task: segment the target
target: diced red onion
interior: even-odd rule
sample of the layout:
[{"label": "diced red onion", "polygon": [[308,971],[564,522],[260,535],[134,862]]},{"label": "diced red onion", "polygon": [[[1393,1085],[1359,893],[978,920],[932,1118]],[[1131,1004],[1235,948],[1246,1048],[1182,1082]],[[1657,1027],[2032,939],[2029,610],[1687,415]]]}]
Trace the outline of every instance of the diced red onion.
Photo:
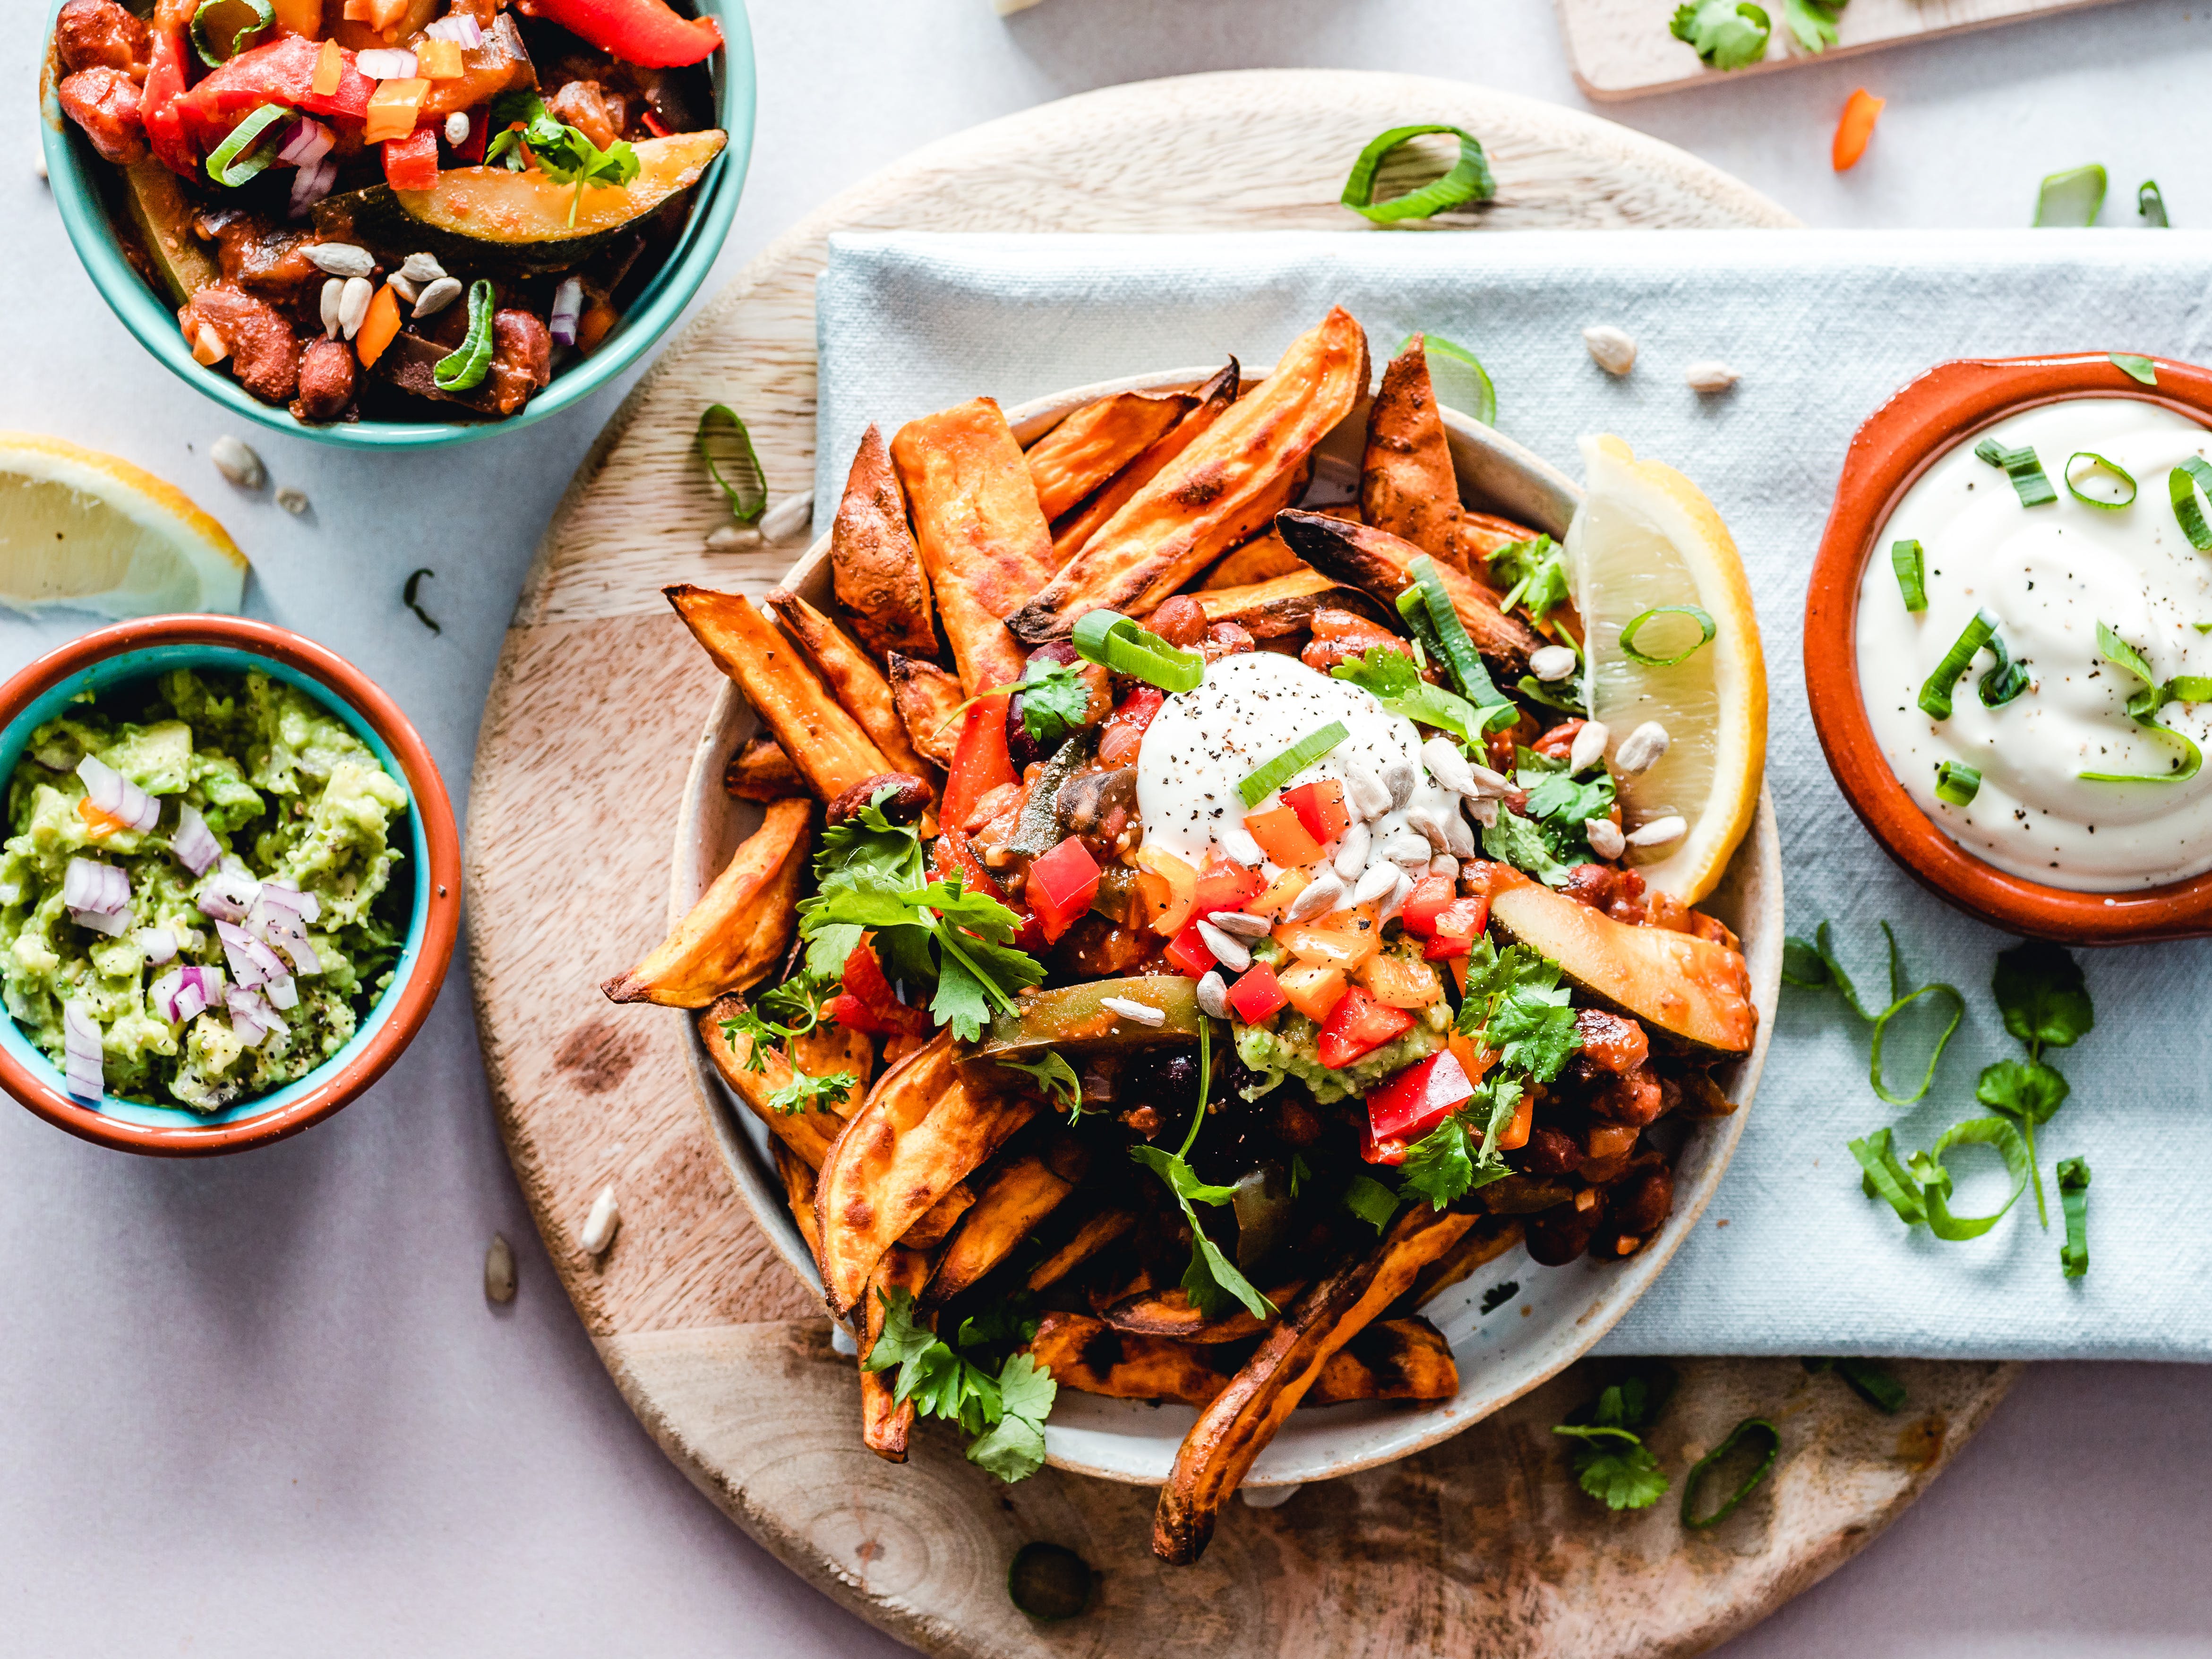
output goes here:
[{"label": "diced red onion", "polygon": [[316,921],[319,915],[319,902],[315,895],[302,891],[295,883],[280,878],[272,878],[261,884],[260,897],[264,905],[272,908],[284,908],[309,922]]},{"label": "diced red onion", "polygon": [[155,926],[138,929],[135,937],[149,965],[158,966],[171,962],[178,953],[179,942],[173,932],[167,927]]},{"label": "diced red onion", "polygon": [[329,195],[336,186],[339,169],[337,159],[334,155],[326,155],[312,165],[301,167],[295,173],[290,193],[289,217],[294,220],[305,219],[315,205]]},{"label": "diced red onion", "polygon": [[132,891],[127,873],[121,869],[82,858],[71,857],[66,868],[62,893],[63,905],[72,911],[103,916],[119,916],[129,904]]},{"label": "diced red onion", "polygon": [[582,303],[582,290],[580,280],[571,276],[561,283],[556,290],[549,319],[549,331],[554,341],[563,345],[573,346],[576,343]]},{"label": "diced red onion", "polygon": [[222,869],[208,878],[196,902],[198,909],[222,924],[243,921],[258,895],[258,884],[250,876]]},{"label": "diced red onion", "polygon": [[81,759],[76,773],[84,781],[91,803],[99,811],[141,832],[152,830],[159,820],[159,804],[142,788],[90,754]]},{"label": "diced red onion", "polygon": [[225,1005],[231,1016],[234,1030],[248,1047],[258,1047],[270,1034],[288,1032],[289,1028],[264,999],[254,991],[233,988],[225,992]]},{"label": "diced red onion", "polygon": [[422,32],[427,37],[453,41],[466,48],[471,49],[483,46],[483,29],[472,15],[457,13],[428,25]]},{"label": "diced red onion", "polygon": [[75,999],[64,1004],[65,1074],[70,1095],[96,1104],[104,1098],[104,1053],[101,1030],[87,1002]]},{"label": "diced red onion", "polygon": [[417,60],[415,52],[407,49],[383,48],[360,52],[356,54],[355,65],[364,76],[375,81],[405,80],[414,78],[417,72]]},{"label": "diced red onion", "polygon": [[260,932],[270,946],[291,960],[294,972],[302,975],[314,975],[322,970],[319,957],[307,939],[303,927],[281,912],[270,912],[262,917]]},{"label": "diced red onion", "polygon": [[166,1007],[157,1001],[156,1006],[174,1023],[186,1023],[207,1009],[222,994],[223,976],[220,969],[188,965],[176,971],[178,981]]},{"label": "diced red onion", "polygon": [[273,979],[289,977],[290,969],[264,941],[230,922],[218,920],[216,927],[234,980],[240,988],[258,987]]},{"label": "diced red onion", "polygon": [[295,982],[289,975],[279,975],[270,979],[264,988],[266,998],[278,1010],[291,1010],[298,1005],[298,995]]},{"label": "diced red onion", "polygon": [[222,854],[222,849],[198,810],[188,804],[180,805],[179,824],[171,839],[171,852],[196,876],[204,875]]},{"label": "diced red onion", "polygon": [[304,169],[314,166],[333,149],[336,136],[331,129],[312,118],[301,118],[290,131],[278,152],[277,161]]}]

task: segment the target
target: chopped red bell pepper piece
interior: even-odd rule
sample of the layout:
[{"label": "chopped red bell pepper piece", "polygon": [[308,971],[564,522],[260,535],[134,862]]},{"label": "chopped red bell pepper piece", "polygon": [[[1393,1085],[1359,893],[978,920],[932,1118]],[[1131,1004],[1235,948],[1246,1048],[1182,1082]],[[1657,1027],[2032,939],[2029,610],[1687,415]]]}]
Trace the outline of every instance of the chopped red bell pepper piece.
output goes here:
[{"label": "chopped red bell pepper piece", "polygon": [[1360,1153],[1363,1160],[1371,1164],[1396,1166],[1402,1164],[1413,1143],[1401,1138],[1377,1139],[1368,1124],[1364,1120],[1361,1125],[1361,1142]]},{"label": "chopped red bell pepper piece", "polygon": [[185,133],[202,143],[229,131],[241,117],[264,104],[283,105],[307,115],[359,124],[366,121],[368,100],[375,84],[358,70],[352,52],[342,52],[343,68],[337,89],[328,95],[314,92],[313,83],[323,43],[289,34],[238,55],[211,72],[174,103]]},{"label": "chopped red bell pepper piece", "polygon": [[1481,933],[1486,924],[1491,902],[1487,895],[1457,897],[1434,916],[1431,935],[1424,945],[1424,959],[1431,961],[1446,960],[1470,954],[1472,939]]},{"label": "chopped red bell pepper piece", "polygon": [[1436,933],[1436,918],[1455,900],[1455,884],[1450,878],[1431,875],[1419,879],[1399,912],[1405,931],[1425,938]]},{"label": "chopped red bell pepper piece", "polygon": [[1165,693],[1156,687],[1140,684],[1131,690],[1102,725],[1098,751],[1101,764],[1109,767],[1133,764],[1146,729],[1164,704]]},{"label": "chopped red bell pepper piece", "polygon": [[186,176],[197,175],[199,165],[179,106],[185,94],[189,49],[184,28],[152,32],[149,67],[141,94],[141,117],[153,154],[168,170]]},{"label": "chopped red bell pepper piece", "polygon": [[949,772],[940,809],[940,822],[947,828],[963,829],[975,805],[994,787],[1018,781],[1006,738],[1006,694],[980,700],[969,708]]},{"label": "chopped red bell pepper piece", "polygon": [[1102,872],[1097,862],[1079,837],[1071,836],[1030,863],[1024,894],[1042,925],[1048,942],[1056,940],[1081,916],[1088,912],[1099,890]]},{"label": "chopped red bell pepper piece", "polygon": [[1309,834],[1324,846],[1342,836],[1350,823],[1341,783],[1335,779],[1325,779],[1297,787],[1280,794],[1282,804],[1292,809]]},{"label": "chopped red bell pepper piece", "polygon": [[403,138],[386,140],[382,144],[384,167],[387,184],[394,190],[416,191],[435,188],[439,173],[439,137],[435,128],[418,128]]},{"label": "chopped red bell pepper piece", "polygon": [[1394,1139],[1410,1143],[1425,1136],[1476,1092],[1458,1058],[1446,1048],[1404,1069],[1370,1092],[1366,1098],[1370,1137],[1377,1142]]},{"label": "chopped red bell pepper piece", "polygon": [[927,1012],[900,1001],[871,945],[864,939],[848,956],[842,972],[844,991],[824,1004],[824,1017],[841,1025],[877,1035],[928,1035],[932,1024]]},{"label": "chopped red bell pepper piece", "polygon": [[1415,1022],[1412,1012],[1379,1002],[1358,986],[1352,986],[1332,1011],[1318,1037],[1316,1048],[1319,1063],[1330,1069],[1342,1069],[1404,1034]]},{"label": "chopped red bell pepper piece", "polygon": [[1006,890],[974,850],[972,844],[963,833],[950,828],[940,834],[932,846],[932,861],[940,879],[948,881],[957,873],[962,877],[963,891],[973,893],[981,892],[1002,903],[1009,903]]},{"label": "chopped red bell pepper piece", "polygon": [[1210,917],[1214,912],[1239,909],[1244,902],[1263,892],[1267,885],[1261,872],[1234,863],[1217,852],[1210,854],[1194,887],[1191,917],[1194,920]]},{"label": "chopped red bell pepper piece", "polygon": [[1282,988],[1270,964],[1256,961],[1228,990],[1228,1001],[1238,1021],[1247,1024],[1259,1024],[1289,1005],[1289,997]]},{"label": "chopped red bell pepper piece", "polygon": [[518,9],[526,15],[544,18],[627,63],[649,68],[684,67],[702,62],[724,44],[721,31],[713,18],[684,18],[660,0],[521,0]]},{"label": "chopped red bell pepper piece", "polygon": [[1170,943],[1164,952],[1166,960],[1176,969],[1194,978],[1200,977],[1218,966],[1218,961],[1198,932],[1197,921],[1194,918]]}]

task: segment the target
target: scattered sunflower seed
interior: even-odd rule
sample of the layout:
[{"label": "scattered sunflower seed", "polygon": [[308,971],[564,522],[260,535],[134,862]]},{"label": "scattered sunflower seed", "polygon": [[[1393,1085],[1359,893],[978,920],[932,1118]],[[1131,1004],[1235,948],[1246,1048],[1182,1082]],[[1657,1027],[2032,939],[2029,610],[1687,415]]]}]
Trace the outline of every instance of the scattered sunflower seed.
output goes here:
[{"label": "scattered sunflower seed", "polygon": [[398,275],[415,283],[426,283],[445,277],[447,274],[435,256],[428,252],[418,252],[409,255],[401,266]]},{"label": "scattered sunflower seed", "polygon": [[1295,923],[1336,908],[1346,890],[1343,882],[1332,873],[1324,875],[1304,888],[1285,912],[1285,919]]},{"label": "scattered sunflower seed", "polygon": [[1160,1027],[1164,1024],[1165,1013],[1159,1008],[1127,998],[1106,997],[1100,1000],[1100,1006],[1120,1017],[1148,1027]]},{"label": "scattered sunflower seed", "polygon": [[1636,776],[1651,769],[1664,755],[1671,741],[1667,729],[1656,721],[1645,721],[1636,727],[1621,741],[1613,756],[1613,770],[1625,775]]},{"label": "scattered sunflower seed", "polygon": [[448,144],[457,149],[469,143],[471,129],[471,119],[466,111],[455,111],[447,117],[444,129],[445,136]]},{"label": "scattered sunflower seed", "polygon": [[1584,823],[1585,835],[1593,852],[1602,860],[1618,860],[1626,849],[1626,842],[1622,830],[1609,818],[1591,818]]},{"label": "scattered sunflower seed", "polygon": [[1702,394],[1711,394],[1727,391],[1739,380],[1741,375],[1731,367],[1716,359],[1692,363],[1685,372],[1685,382],[1690,388]]},{"label": "scattered sunflower seed", "polygon": [[441,276],[429,281],[415,303],[410,314],[413,319],[420,319],[434,314],[453,303],[463,293],[463,286],[457,278]]},{"label": "scattered sunflower seed", "polygon": [[1234,862],[1247,868],[1258,869],[1267,861],[1264,853],[1252,836],[1238,823],[1226,823],[1217,830],[1217,843],[1224,854]]},{"label": "scattered sunflower seed", "polygon": [[1435,780],[1446,789],[1463,794],[1473,789],[1471,768],[1463,755],[1449,739],[1437,736],[1424,742],[1421,750],[1422,760]]},{"label": "scattered sunflower seed", "polygon": [[1249,939],[1262,937],[1270,933],[1273,924],[1268,918],[1238,910],[1211,912],[1206,920],[1224,933],[1239,939]]},{"label": "scattered sunflower seed", "polygon": [[1500,800],[1498,797],[1486,797],[1468,799],[1463,805],[1464,813],[1475,823],[1486,829],[1494,826],[1497,821]]},{"label": "scattered sunflower seed", "polygon": [[[1425,844],[1421,856],[1411,862],[1424,864],[1430,859],[1447,850],[1447,835],[1443,817],[1424,804],[1408,809],[1405,816],[1407,830],[1420,837]],[[1401,858],[1398,861],[1405,864],[1408,860]],[[1395,836],[1391,839],[1395,842],[1402,838]]]},{"label": "scattered sunflower seed", "polygon": [[768,542],[775,543],[790,539],[804,532],[811,523],[814,508],[813,495],[806,494],[789,496],[769,507],[759,520],[760,532]]},{"label": "scattered sunflower seed", "polygon": [[1248,1507],[1261,1510],[1273,1509],[1285,1504],[1302,1489],[1302,1482],[1267,1487],[1241,1486],[1238,1489],[1240,1499]]},{"label": "scattered sunflower seed", "polygon": [[[1479,851],[1476,840],[1461,811],[1449,812],[1445,819],[1446,847],[1448,854],[1462,860],[1473,860]],[[1461,804],[1466,811],[1474,813],[1477,807],[1486,804],[1492,810],[1492,817],[1494,821],[1494,810],[1498,803],[1494,800],[1486,803],[1467,799]],[[1475,813],[1479,822],[1482,821],[1480,813]]]},{"label": "scattered sunflower seed", "polygon": [[495,1232],[487,1250],[483,1268],[484,1295],[493,1303],[503,1304],[512,1301],[516,1292],[516,1263],[512,1247],[503,1235]]},{"label": "scattered sunflower seed", "polygon": [[345,280],[338,305],[338,319],[342,333],[348,341],[355,337],[365,320],[374,294],[374,286],[366,276],[349,276]]},{"label": "scattered sunflower seed", "polygon": [[234,435],[224,434],[216,438],[209,449],[210,459],[222,475],[234,486],[248,491],[258,491],[268,483],[266,469],[259,455]]},{"label": "scattered sunflower seed", "polygon": [[419,300],[420,291],[415,283],[401,274],[395,274],[387,278],[387,285],[393,289],[401,301],[411,306]]},{"label": "scattered sunflower seed", "polygon": [[610,1184],[604,1187],[595,1198],[586,1219],[580,1242],[585,1251],[594,1257],[603,1255],[611,1245],[620,1224],[619,1207],[614,1187]]},{"label": "scattered sunflower seed", "polygon": [[1632,369],[1637,354],[1637,344],[1633,338],[1618,326],[1600,324],[1583,330],[1583,338],[1590,356],[1601,368],[1615,376],[1626,376]]},{"label": "scattered sunflower seed", "polygon": [[213,367],[229,354],[228,343],[211,325],[202,322],[193,339],[191,354],[195,361],[204,367]]},{"label": "scattered sunflower seed", "polygon": [[1410,760],[1400,755],[1385,763],[1380,772],[1381,780],[1389,791],[1393,809],[1403,809],[1408,805],[1419,783],[1418,769]]},{"label": "scattered sunflower seed", "polygon": [[1591,768],[1602,757],[1610,736],[1608,729],[1601,721],[1587,721],[1577,732],[1571,744],[1570,761],[1570,775],[1577,775]]},{"label": "scattered sunflower seed", "polygon": [[756,547],[762,545],[763,538],[757,528],[750,526],[724,526],[711,532],[705,539],[705,547],[710,552],[724,552]]},{"label": "scattered sunflower seed", "polygon": [[1333,867],[1338,878],[1346,882],[1356,881],[1367,866],[1372,840],[1372,832],[1364,821],[1355,821],[1345,830]]},{"label": "scattered sunflower seed", "polygon": [[1680,815],[1668,815],[1653,820],[1625,836],[1626,844],[1646,848],[1668,844],[1681,838],[1686,832],[1686,820]]},{"label": "scattered sunflower seed", "polygon": [[369,251],[357,246],[342,242],[326,242],[310,246],[304,251],[309,261],[327,274],[345,278],[366,278],[374,268],[375,261]]},{"label": "scattered sunflower seed", "polygon": [[1400,872],[1395,864],[1379,857],[1364,872],[1351,892],[1350,903],[1354,907],[1378,900],[1395,888]]},{"label": "scattered sunflower seed", "polygon": [[1231,1017],[1226,983],[1220,973],[1215,969],[1211,969],[1198,981],[1195,989],[1195,999],[1202,1012],[1211,1018],[1224,1019]]},{"label": "scattered sunflower seed", "polygon": [[304,517],[311,509],[311,503],[307,493],[295,487],[287,487],[276,491],[275,497],[276,504],[295,517]]},{"label": "scattered sunflower seed", "polygon": [[1250,967],[1252,960],[1250,950],[1243,942],[1230,934],[1208,920],[1200,920],[1195,924],[1200,939],[1218,962],[1231,972],[1243,973]]},{"label": "scattered sunflower seed", "polygon": [[1569,678],[1579,665],[1579,660],[1573,650],[1566,646],[1553,645],[1542,647],[1531,653],[1528,659],[1530,671],[1537,680],[1553,684]]},{"label": "scattered sunflower seed", "polygon": [[319,316],[327,338],[337,338],[340,326],[340,308],[344,289],[344,279],[333,276],[324,283],[319,298]]},{"label": "scattered sunflower seed", "polygon": [[1474,787],[1474,799],[1501,799],[1512,790],[1512,781],[1504,775],[1481,764],[1470,763],[1469,771]]},{"label": "scattered sunflower seed", "polygon": [[1447,880],[1456,881],[1460,873],[1460,862],[1455,856],[1448,854],[1438,855],[1431,860],[1428,873],[1432,877],[1440,877]]},{"label": "scattered sunflower seed", "polygon": [[1391,791],[1373,771],[1355,763],[1349,766],[1346,788],[1347,800],[1356,816],[1364,820],[1377,818],[1392,809]]}]

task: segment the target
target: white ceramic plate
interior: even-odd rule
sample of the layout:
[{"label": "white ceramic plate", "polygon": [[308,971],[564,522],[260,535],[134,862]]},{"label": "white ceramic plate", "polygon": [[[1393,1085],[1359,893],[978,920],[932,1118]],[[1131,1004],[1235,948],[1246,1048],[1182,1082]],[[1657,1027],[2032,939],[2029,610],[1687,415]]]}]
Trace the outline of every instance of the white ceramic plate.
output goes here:
[{"label": "white ceramic plate", "polygon": [[[1559,1269],[1540,1267],[1518,1246],[1439,1296],[1423,1310],[1451,1342],[1462,1382],[1455,1399],[1435,1404],[1365,1402],[1298,1411],[1261,1455],[1244,1485],[1260,1488],[1332,1478],[1405,1455],[1449,1437],[1503,1407],[1586,1353],[1652,1283],[1705,1208],[1737,1144],[1766,1051],[1780,981],[1784,904],[1778,841],[1771,802],[1763,791],[1754,823],[1718,891],[1703,904],[1741,937],[1761,1024],[1754,1049],[1721,1080],[1740,1109],[1693,1131],[1676,1164],[1675,1210],[1654,1243],[1625,1263],[1599,1267],[1583,1259]],[[1048,1462],[1064,1469],[1135,1484],[1161,1484],[1196,1413],[1188,1407],[1119,1401],[1062,1390],[1047,1431]],[[690,908],[759,817],[759,808],[728,797],[720,786],[725,763],[757,723],[732,684],[725,685],[699,738],[677,834],[670,908],[671,925]],[[819,1274],[789,1215],[763,1125],[726,1091],[684,1014],[694,1089],[717,1146],[751,1215],[796,1274],[818,1292]],[[1473,506],[1562,536],[1580,495],[1576,485],[1546,462],[1479,423],[1444,411],[1462,496]],[[1210,365],[1085,386],[1008,410],[1015,433],[1026,442],[1073,408],[1116,391],[1195,386],[1214,371]],[[1320,447],[1310,501],[1346,499],[1355,493],[1367,410],[1364,403]],[[786,584],[827,611],[833,607],[826,533],[787,574]],[[1492,1315],[1480,1312],[1484,1291],[1510,1279],[1519,1292]]]}]

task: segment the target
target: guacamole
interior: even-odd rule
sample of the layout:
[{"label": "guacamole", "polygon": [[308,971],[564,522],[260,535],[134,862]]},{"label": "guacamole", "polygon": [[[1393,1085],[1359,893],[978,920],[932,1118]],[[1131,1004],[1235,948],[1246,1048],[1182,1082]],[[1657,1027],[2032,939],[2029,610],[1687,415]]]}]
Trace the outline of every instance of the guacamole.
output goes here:
[{"label": "guacamole", "polygon": [[0,989],[9,1013],[34,1044],[69,1072],[71,1091],[210,1113],[294,1082],[338,1052],[388,986],[410,918],[411,894],[392,884],[395,830],[410,806],[407,791],[339,719],[297,688],[262,673],[173,671],[149,683],[90,697],[37,729],[7,785],[8,838],[0,848]]},{"label": "guacamole", "polygon": [[1444,1047],[1453,1017],[1449,1006],[1441,1000],[1416,1013],[1414,1024],[1401,1036],[1340,1070],[1322,1066],[1316,1054],[1320,1026],[1304,1016],[1287,1010],[1257,1025],[1235,1024],[1234,1039],[1239,1058],[1260,1079],[1239,1091],[1252,1099],[1275,1089],[1288,1075],[1305,1084],[1317,1104],[1328,1104],[1348,1097],[1362,1097],[1391,1075]]}]

